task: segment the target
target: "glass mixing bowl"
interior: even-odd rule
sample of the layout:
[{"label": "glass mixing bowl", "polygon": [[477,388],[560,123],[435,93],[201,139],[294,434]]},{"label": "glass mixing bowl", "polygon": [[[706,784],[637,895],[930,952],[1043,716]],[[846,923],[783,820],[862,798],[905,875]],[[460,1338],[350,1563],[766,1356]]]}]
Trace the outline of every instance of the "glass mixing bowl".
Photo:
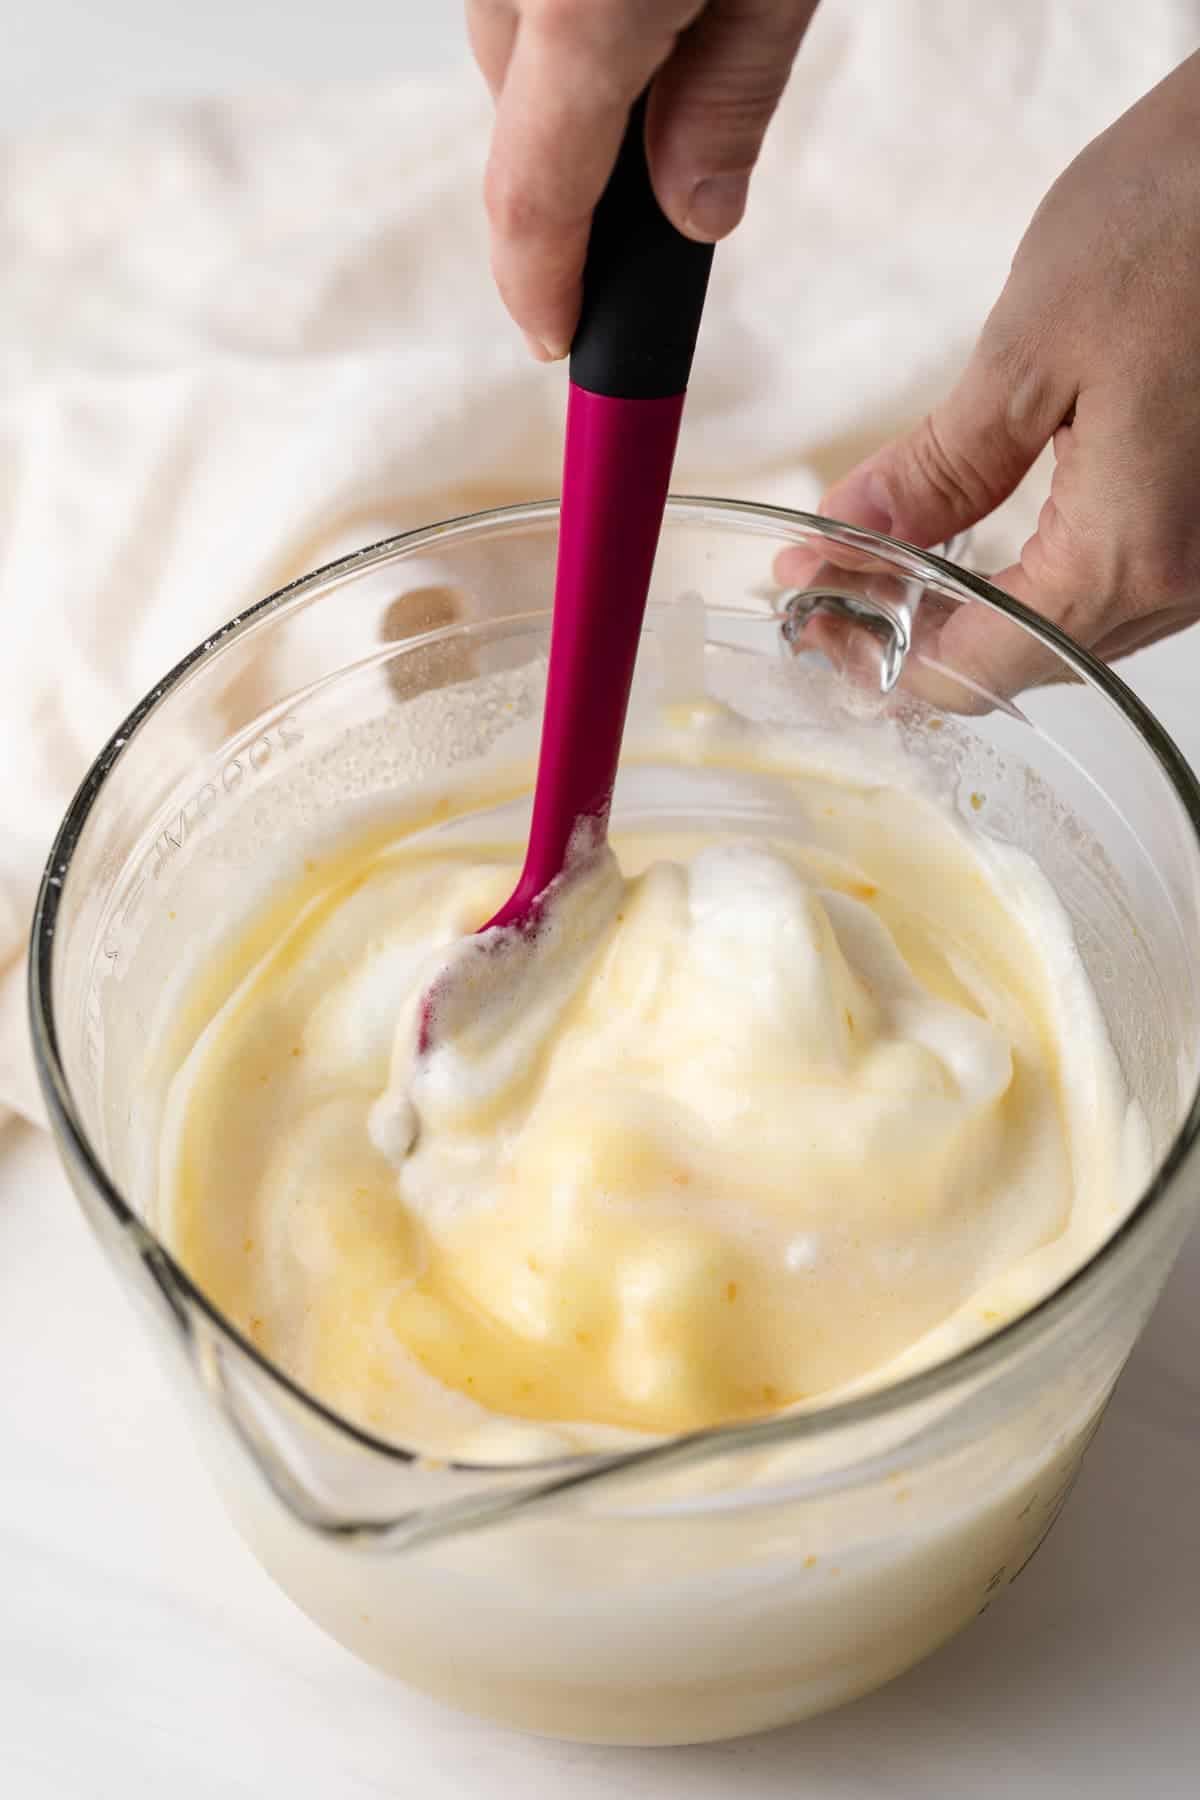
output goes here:
[{"label": "glass mixing bowl", "polygon": [[[423,784],[470,772],[537,729],[556,541],[557,507],[546,503],[458,520],[364,550],[295,583],[228,625],[164,677],[103,749],[60,828],[38,901],[31,956],[32,1027],[52,1129],[85,1214],[147,1317],[237,1524],[268,1569],[311,1617],[371,1663],[472,1711],[537,1731],[599,1741],[662,1743],[731,1736],[797,1718],[860,1694],[909,1666],[986,1608],[1027,1563],[1059,1512],[1106,1400],[1179,1248],[1196,1198],[1197,1046],[1200,1035],[1200,797],[1190,772],[1162,731],[1117,678],[979,579],[937,558],[802,514],[692,498],[671,502],[656,568],[638,682],[643,700],[699,686],[750,717],[900,747],[979,829],[1029,850],[1063,897],[1123,1067],[1151,1127],[1158,1173],[1104,1248],[1026,1316],[935,1368],[853,1401],[616,1453],[513,1466],[439,1465],[354,1427],[264,1358],[195,1286],[156,1230],[154,1156],[161,1059],[197,1029],[180,997],[188,970],[316,840]],[[617,822],[643,791],[636,767],[617,791]],[[1018,706],[1000,691],[1011,670],[1038,684]],[[790,546],[799,586],[774,581],[775,556]]]}]

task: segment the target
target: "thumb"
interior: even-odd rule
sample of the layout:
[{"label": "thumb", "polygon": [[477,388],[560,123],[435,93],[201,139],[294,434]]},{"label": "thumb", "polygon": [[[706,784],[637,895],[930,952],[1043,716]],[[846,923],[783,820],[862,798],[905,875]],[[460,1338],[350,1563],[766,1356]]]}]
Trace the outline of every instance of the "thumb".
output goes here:
[{"label": "thumb", "polygon": [[1032,369],[1011,351],[998,355],[992,345],[990,328],[985,331],[961,379],[948,396],[912,430],[860,464],[825,495],[819,510],[830,517],[925,546],[937,544],[981,520],[1012,493],[1071,408],[1073,397],[1069,384],[1057,382],[1051,373]]},{"label": "thumb", "polygon": [[677,228],[692,238],[711,243],[735,228],[744,211],[750,176],[817,0],[709,0],[680,39],[655,81],[648,108],[646,151],[658,202]]}]

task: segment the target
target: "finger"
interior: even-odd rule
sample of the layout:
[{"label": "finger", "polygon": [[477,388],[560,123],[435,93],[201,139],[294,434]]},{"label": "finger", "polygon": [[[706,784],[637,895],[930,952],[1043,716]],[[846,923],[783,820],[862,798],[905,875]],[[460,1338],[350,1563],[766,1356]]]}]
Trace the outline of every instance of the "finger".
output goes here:
[{"label": "finger", "polygon": [[[1116,627],[1173,603],[1173,596],[1149,594],[1147,564],[1138,547],[1147,535],[1147,524],[1174,485],[1155,445],[1133,427],[1125,411],[1103,387],[1080,396],[1071,425],[1061,427],[1054,436],[1055,467],[1050,493],[1016,562],[993,577],[994,584],[1085,648],[1096,648]],[[938,636],[937,659],[998,697],[1007,699],[1029,688],[1065,677],[1059,655],[1023,628],[984,607],[971,605],[955,610]],[[1147,513],[1147,496],[1155,501]]]},{"label": "finger", "polygon": [[512,0],[467,0],[466,19],[469,40],[474,57],[494,99],[500,92],[516,38],[517,14]]},{"label": "finger", "polygon": [[[922,592],[912,620],[912,640],[901,675],[900,688],[939,710],[969,715],[986,712],[1030,688],[1066,678],[1066,670],[1057,653],[1023,625],[979,599],[950,597],[931,585]],[[812,591],[827,586],[837,593],[888,603],[890,582],[862,552],[826,544],[826,558],[820,564],[812,548],[785,551],[776,562],[776,577]],[[861,624],[816,614],[794,641],[794,648],[820,648],[844,675],[874,687],[879,672],[879,646]],[[1039,585],[1030,571],[1041,567],[1041,547],[1035,534],[1022,553],[1024,561],[1000,572],[991,582],[1036,612],[1067,627],[1079,625],[1078,610],[1053,584]],[[856,639],[866,640],[850,655]]]},{"label": "finger", "polygon": [[1043,359],[1035,341],[1005,338],[1000,309],[986,328],[962,378],[947,397],[916,428],[868,459],[827,493],[819,510],[832,517],[929,547],[978,522],[1011,494],[1070,410],[1075,397],[1070,382],[1057,375],[1053,363]]},{"label": "finger", "polygon": [[705,242],[716,241],[734,228],[744,212],[750,175],[759,155],[765,132],[785,87],[793,61],[816,6],[816,0],[712,0],[683,36],[656,80],[648,112],[647,144],[652,177],[659,202],[680,231]]},{"label": "finger", "polygon": [[[899,685],[901,690],[939,711],[963,715],[981,715],[1034,688],[1071,681],[1076,677],[1059,656],[1021,625],[973,600],[931,616],[928,608],[920,621]],[[824,655],[842,677],[871,690],[879,684],[879,644],[854,623],[817,612],[792,641],[793,652],[814,651]],[[1170,607],[1120,624],[1086,647],[1105,664],[1137,653],[1200,622],[1200,605]],[[1030,603],[1031,596],[1019,571],[1005,570],[992,583]]]},{"label": "finger", "polygon": [[576,5],[534,6],[521,20],[500,95],[484,194],[492,230],[493,269],[502,297],[536,353],[549,360],[566,355],[578,316],[581,278],[593,210],[615,162],[632,103],[674,48],[677,35],[700,11],[699,0],[677,0],[667,5],[598,5],[579,0]]},{"label": "finger", "polygon": [[[880,560],[879,551],[874,547],[859,547],[841,543],[824,534],[818,544],[798,543],[780,551],[774,560],[772,572],[775,580],[782,586],[802,589],[825,583],[838,586],[836,571],[876,571],[896,566]],[[945,553],[945,546],[937,546],[939,555]]]},{"label": "finger", "polygon": [[[992,576],[993,584],[1104,660],[1131,653],[1195,621],[1200,611],[1200,529],[1193,526],[1194,426],[1179,441],[1159,410],[1154,432],[1120,390],[1101,386],[1081,395],[1070,423],[1053,434],[1056,465],[1050,495],[1016,563]],[[913,644],[906,661],[901,685],[934,707],[959,713],[985,711],[1035,687],[1074,678],[1062,656],[1027,626],[975,599],[958,604],[929,588],[917,609]]]},{"label": "finger", "polygon": [[[1068,671],[1057,653],[1024,625],[977,598],[960,602],[923,603],[904,675],[905,689],[940,710],[969,715],[989,712],[1033,688],[1067,679]],[[993,585],[1029,605],[1032,599],[1018,569],[1003,571],[993,578]]]},{"label": "finger", "polygon": [[1155,643],[1195,624],[1198,616],[1198,607],[1194,606],[1168,607],[1140,618],[1126,621],[1101,637],[1092,647],[1095,655],[1104,661],[1112,661],[1149,647]]}]

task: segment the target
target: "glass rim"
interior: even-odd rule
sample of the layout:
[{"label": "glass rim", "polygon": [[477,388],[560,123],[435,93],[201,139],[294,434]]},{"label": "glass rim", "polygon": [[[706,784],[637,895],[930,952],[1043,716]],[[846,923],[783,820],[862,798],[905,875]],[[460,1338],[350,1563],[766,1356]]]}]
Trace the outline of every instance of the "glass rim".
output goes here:
[{"label": "glass rim", "polygon": [[[146,722],[194,671],[312,590],[446,540],[556,518],[557,498],[474,511],[394,535],[308,571],[242,611],[180,659],[118,725],[85,774],[56,832],[37,892],[27,964],[28,1012],[36,1070],[56,1145],[126,1233],[187,1333],[179,1301],[197,1308],[215,1330],[319,1421],[392,1463],[420,1463],[424,1453],[374,1434],[320,1399],[254,1344],[204,1292],[124,1197],[90,1141],[72,1094],[59,1049],[53,994],[56,923],[75,851],[109,776]],[[1024,1313],[945,1358],[887,1385],[823,1406],[663,1437],[622,1450],[577,1451],[516,1463],[449,1461],[446,1471],[479,1476],[559,1474],[537,1491],[544,1495],[622,1471],[834,1435],[902,1414],[963,1382],[995,1372],[1042,1338],[1122,1258],[1168,1199],[1176,1177],[1200,1135],[1200,1079],[1173,1139],[1136,1203],[1088,1258]],[[1200,868],[1200,783],[1168,732],[1118,675],[1053,624],[970,570],[896,539],[796,509],[699,495],[670,495],[666,522],[757,523],[824,538],[927,574],[952,598],[978,600],[1033,635],[1117,709],[1152,755],[1183,808]],[[437,642],[473,628],[456,623],[408,640],[412,644]]]}]

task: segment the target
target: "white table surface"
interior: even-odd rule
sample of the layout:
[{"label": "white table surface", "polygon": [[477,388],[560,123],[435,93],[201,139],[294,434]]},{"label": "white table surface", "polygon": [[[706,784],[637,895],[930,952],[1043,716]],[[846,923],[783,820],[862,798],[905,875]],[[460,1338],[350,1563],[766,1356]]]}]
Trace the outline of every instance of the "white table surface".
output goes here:
[{"label": "white table surface", "polygon": [[[962,1637],[888,1688],[829,1717],[755,1740],[689,1751],[596,1751],[524,1739],[459,1718],[378,1677],[327,1640],[272,1586],[229,1527],[131,1310],[87,1232],[46,1138],[22,1125],[0,1133],[0,1794],[15,1800],[231,1800],[276,1793],[290,1800],[475,1800],[544,1794],[571,1800],[630,1793],[638,1800],[783,1800],[1008,1800],[1014,1793],[1108,1800],[1195,1800],[1200,1786],[1200,1236],[1194,1235],[1118,1390],[1064,1517],[1024,1579]],[[1200,759],[1200,636],[1143,658],[1137,683],[1194,758]]]},{"label": "white table surface", "polygon": [[[1200,1791],[1200,1236],[1194,1236],[1119,1388],[1066,1514],[1027,1576],[969,1632],[888,1689],[820,1721],[732,1746],[641,1753],[556,1746],[501,1733],[444,1712],[363,1669],[306,1621],[264,1576],[229,1528],[131,1312],[86,1232],[46,1139],[13,1124],[0,1137],[0,1793],[12,1800],[208,1800],[279,1794],[291,1800],[553,1795],[565,1800],[630,1793],[642,1800],[775,1800],[1006,1800],[1015,1793],[1109,1800],[1193,1800]],[[275,0],[217,0],[201,9],[148,0],[39,0],[0,57],[0,130],[144,94],[200,93],[292,78],[439,64],[462,52],[456,0],[340,0],[336,10]],[[1194,760],[1200,761],[1200,635],[1194,633],[1133,665],[1135,683]]]}]

